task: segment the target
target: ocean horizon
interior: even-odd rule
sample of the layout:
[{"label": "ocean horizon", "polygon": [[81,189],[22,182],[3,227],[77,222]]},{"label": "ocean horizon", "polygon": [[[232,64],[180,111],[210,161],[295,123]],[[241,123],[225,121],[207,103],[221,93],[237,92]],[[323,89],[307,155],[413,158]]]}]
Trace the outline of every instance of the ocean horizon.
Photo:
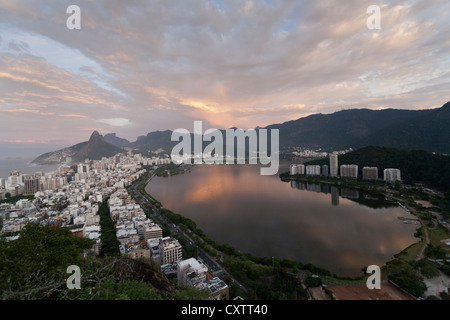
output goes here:
[{"label": "ocean horizon", "polygon": [[21,171],[22,173],[29,174],[33,174],[40,171],[47,173],[57,170],[60,164],[46,165],[31,164],[34,158],[26,157],[9,157],[5,158],[0,158],[0,178],[4,178],[6,179],[10,176],[10,172],[17,170]]}]

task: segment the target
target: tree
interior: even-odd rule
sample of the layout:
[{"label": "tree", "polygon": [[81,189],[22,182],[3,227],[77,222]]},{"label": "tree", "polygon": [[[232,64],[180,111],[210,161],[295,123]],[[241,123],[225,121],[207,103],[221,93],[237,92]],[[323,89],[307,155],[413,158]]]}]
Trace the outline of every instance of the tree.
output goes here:
[{"label": "tree", "polygon": [[100,221],[101,231],[102,229],[101,238],[102,246],[101,251],[101,255],[119,255],[119,249],[120,243],[117,239],[116,235],[116,231],[114,228],[114,223],[111,219],[110,215],[110,211],[107,204],[108,198],[103,201],[103,202],[99,209]]},{"label": "tree", "polygon": [[[69,229],[64,227],[52,227],[31,223],[22,230],[18,239],[13,241],[0,240],[0,299],[4,300],[27,299],[67,299],[134,300],[189,299],[193,300],[204,299],[208,297],[209,291],[200,291],[195,288],[178,288],[170,284],[165,275],[160,271],[159,267],[149,262],[109,256],[93,258],[89,257],[85,258],[82,254],[94,244],[93,240],[73,236]],[[71,290],[67,287],[66,278],[68,280],[67,267],[71,265],[79,266],[81,270],[81,289]]]},{"label": "tree", "polygon": [[5,192],[5,198],[7,199],[11,198],[11,193],[7,192],[6,194]]},{"label": "tree", "polygon": [[171,231],[168,227],[164,227],[162,228],[163,236],[164,237],[170,237],[171,235]]},{"label": "tree", "polygon": [[198,247],[196,246],[186,246],[185,248],[187,255],[191,257],[198,258]]},{"label": "tree", "polygon": [[47,292],[52,293],[58,291],[65,283],[64,278],[67,277],[66,270],[69,265],[80,265],[83,261],[82,253],[93,246],[94,241],[86,238],[75,237],[68,228],[43,226],[35,223],[30,223],[20,232],[20,236],[17,240],[0,243],[0,291],[3,299],[34,298],[43,298]]},{"label": "tree", "polygon": [[305,280],[305,285],[308,287],[318,287],[322,285],[322,280],[319,278],[315,278],[311,276],[308,276]]},{"label": "tree", "polygon": [[431,245],[433,244],[428,244],[424,252],[427,257],[438,259],[445,259],[446,253],[445,249],[440,245],[436,246]]}]

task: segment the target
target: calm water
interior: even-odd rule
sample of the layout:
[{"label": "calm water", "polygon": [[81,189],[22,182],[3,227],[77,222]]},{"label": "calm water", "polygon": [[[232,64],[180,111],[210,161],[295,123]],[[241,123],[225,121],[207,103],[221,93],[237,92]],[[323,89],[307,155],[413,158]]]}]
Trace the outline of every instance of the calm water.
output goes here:
[{"label": "calm water", "polygon": [[31,164],[31,161],[35,158],[10,157],[12,158],[4,158],[0,159],[0,178],[8,178],[11,172],[17,170],[21,171],[24,174],[34,174],[39,171],[46,173],[52,172],[58,169],[60,165],[41,165]]},{"label": "calm water", "polygon": [[370,265],[382,265],[394,255],[416,241],[413,235],[418,226],[411,224],[405,224],[397,217],[413,217],[399,207],[391,207],[373,208],[348,199],[358,197],[358,192],[317,185],[306,185],[283,182],[276,176],[260,176],[258,166],[251,165],[193,166],[190,173],[166,178],[155,177],[148,185],[146,190],[162,203],[164,207],[191,219],[210,237],[219,243],[228,243],[240,251],[268,257],[288,258],[305,263],[310,263],[327,269],[334,273],[345,276],[357,276],[362,274],[361,268]]}]

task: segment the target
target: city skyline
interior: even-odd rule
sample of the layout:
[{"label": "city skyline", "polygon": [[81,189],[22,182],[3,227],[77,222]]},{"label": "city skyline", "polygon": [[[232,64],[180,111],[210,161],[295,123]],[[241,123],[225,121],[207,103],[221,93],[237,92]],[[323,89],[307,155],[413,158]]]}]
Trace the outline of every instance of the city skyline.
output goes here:
[{"label": "city skyline", "polygon": [[[194,120],[202,120],[210,127],[225,128],[235,126],[245,129],[288,121],[317,113],[330,113],[351,108],[381,109],[386,108],[423,109],[440,107],[450,96],[445,90],[449,83],[450,47],[448,19],[450,4],[439,1],[348,1],[344,3],[336,1],[186,1],[174,3],[158,1],[146,6],[124,1],[99,3],[77,2],[81,10],[81,30],[69,30],[66,26],[68,1],[53,3],[42,1],[4,1],[0,3],[0,102],[2,134],[0,141],[0,153],[4,155],[35,149],[34,155],[83,141],[96,129],[103,134],[114,132],[120,137],[134,141],[138,136],[152,131],[191,127]],[[374,4],[381,7],[381,30],[369,30],[366,25],[367,7]]]}]

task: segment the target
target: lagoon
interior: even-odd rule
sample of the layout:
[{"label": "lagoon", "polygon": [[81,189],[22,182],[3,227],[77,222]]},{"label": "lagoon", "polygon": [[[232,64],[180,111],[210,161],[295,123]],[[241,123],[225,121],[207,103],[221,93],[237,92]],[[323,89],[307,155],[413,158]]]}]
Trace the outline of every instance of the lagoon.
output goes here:
[{"label": "lagoon", "polygon": [[[272,176],[261,176],[259,165],[193,165],[189,173],[168,177],[154,177],[145,190],[163,204],[165,208],[191,219],[201,228],[208,237],[221,244],[227,243],[241,251],[264,257],[288,258],[305,264],[310,263],[326,269],[341,276],[361,276],[363,266],[376,265],[380,266],[392,259],[394,255],[417,241],[413,235],[418,226],[413,223],[407,224],[398,217],[409,218],[415,217],[402,208],[375,201],[370,196],[361,194],[355,190],[315,184],[289,183],[281,181],[278,175]],[[288,170],[287,165],[280,167],[280,173]]]}]

